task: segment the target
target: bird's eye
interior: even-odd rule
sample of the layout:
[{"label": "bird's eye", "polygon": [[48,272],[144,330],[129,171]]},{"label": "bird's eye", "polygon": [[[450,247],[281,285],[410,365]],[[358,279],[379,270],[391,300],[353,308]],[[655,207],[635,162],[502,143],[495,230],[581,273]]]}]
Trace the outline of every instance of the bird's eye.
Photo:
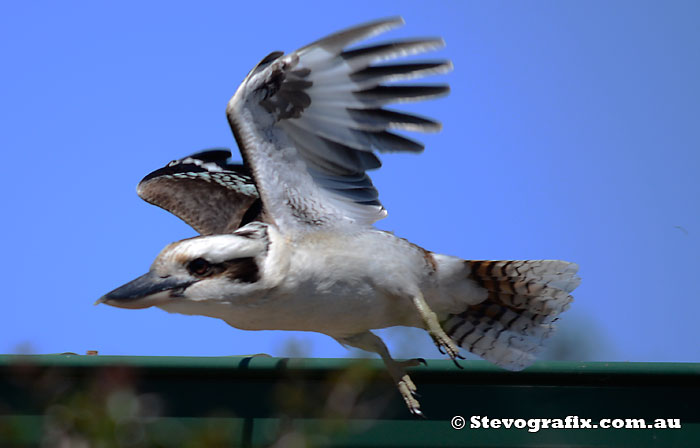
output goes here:
[{"label": "bird's eye", "polygon": [[198,276],[204,276],[210,273],[211,268],[211,264],[203,258],[197,258],[189,263],[187,267],[188,271],[192,274]]}]

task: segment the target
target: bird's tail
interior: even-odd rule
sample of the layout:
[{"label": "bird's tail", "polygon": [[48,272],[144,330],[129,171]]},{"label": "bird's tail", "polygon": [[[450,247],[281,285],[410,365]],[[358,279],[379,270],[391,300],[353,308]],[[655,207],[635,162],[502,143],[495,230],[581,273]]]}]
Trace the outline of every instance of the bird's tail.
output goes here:
[{"label": "bird's tail", "polygon": [[553,330],[553,324],[559,314],[567,309],[573,299],[570,293],[580,284],[580,279],[576,274],[578,267],[575,263],[553,260],[538,260],[534,261],[465,261],[468,279],[487,291],[486,299],[476,305],[470,305],[461,313],[448,315],[442,322],[442,328],[461,347],[487,360],[505,368],[513,370],[523,369],[532,363],[543,342]]}]

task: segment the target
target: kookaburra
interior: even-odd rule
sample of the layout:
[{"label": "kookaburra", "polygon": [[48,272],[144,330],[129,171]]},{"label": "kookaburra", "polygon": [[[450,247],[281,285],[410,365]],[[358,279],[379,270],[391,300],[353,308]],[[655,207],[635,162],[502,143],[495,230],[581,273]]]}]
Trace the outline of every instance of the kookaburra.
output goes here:
[{"label": "kookaburra", "polygon": [[384,108],[386,104],[435,98],[449,93],[446,85],[389,84],[393,82],[448,72],[452,67],[449,61],[390,63],[382,62],[443,47],[442,39],[405,40],[348,49],[350,45],[403,24],[401,17],[367,23],[329,36],[288,54],[273,52],[262,60],[246,77],[227,105],[227,116],[244,162],[240,166],[226,162],[231,153],[225,150],[208,151],[177,160],[143,178],[137,192],[145,200],[173,212],[202,235],[172,243],[157,256],[148,273],[103,296],[98,302],[122,308],[158,307],[169,312],[216,317],[239,329],[311,331],[325,334],[346,345],[377,353],[384,361],[411,413],[421,414],[415,386],[404,369],[419,361],[394,361],[384,343],[372,330],[396,326],[425,328],[439,349],[455,361],[460,357],[460,347],[505,368],[517,370],[530,365],[559,314],[568,308],[579,280],[575,263],[552,260],[528,261],[472,261],[430,252],[391,233],[374,228],[372,224],[387,214],[366,171],[381,167],[375,152],[421,152],[424,146],[390,130],[439,131],[441,124],[430,119]]}]

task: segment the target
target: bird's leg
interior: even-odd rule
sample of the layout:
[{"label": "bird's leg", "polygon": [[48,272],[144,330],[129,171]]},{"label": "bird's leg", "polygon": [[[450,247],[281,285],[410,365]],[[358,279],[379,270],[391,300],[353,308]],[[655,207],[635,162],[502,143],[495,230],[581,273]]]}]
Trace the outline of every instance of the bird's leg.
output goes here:
[{"label": "bird's leg", "polygon": [[417,392],[417,388],[405,370],[406,367],[414,367],[426,361],[418,358],[405,361],[397,361],[392,358],[385,344],[380,338],[370,331],[367,331],[347,338],[336,338],[340,343],[379,354],[386,366],[409,410],[412,414],[423,417],[423,414],[420,409],[420,404],[416,398]]},{"label": "bird's leg", "polygon": [[422,294],[419,292],[413,295],[413,303],[422,318],[427,330],[432,338],[438,349],[442,353],[446,352],[457,366],[461,368],[456,359],[465,359],[459,352],[459,348],[449,336],[444,331],[440,325],[437,316],[430,308],[426,302]]}]

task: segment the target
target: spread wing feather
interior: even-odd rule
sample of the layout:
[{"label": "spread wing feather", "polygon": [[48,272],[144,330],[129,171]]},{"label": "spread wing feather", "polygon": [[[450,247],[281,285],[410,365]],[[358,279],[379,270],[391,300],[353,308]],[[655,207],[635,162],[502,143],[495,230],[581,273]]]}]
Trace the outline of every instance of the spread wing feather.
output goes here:
[{"label": "spread wing feather", "polygon": [[448,61],[430,61],[395,63],[386,61],[437,49],[444,45],[441,39],[414,39],[347,49],[350,45],[404,24],[400,17],[365,24],[328,36],[287,55],[272,53],[251,71],[228,104],[227,115],[245,161],[251,170],[268,217],[285,233],[298,233],[321,228],[366,226],[387,215],[366,171],[379,168],[382,164],[374,152],[421,152],[424,146],[391,130],[434,132],[440,130],[440,124],[432,119],[383,108],[387,104],[430,99],[448,94],[450,87],[443,85],[383,84],[447,72],[452,68]]},{"label": "spread wing feather", "polygon": [[174,214],[203,235],[226,233],[232,232],[247,222],[260,219],[260,200],[254,183],[248,169],[242,165],[228,163],[231,152],[225,149],[217,149],[197,153],[171,162],[165,166],[147,175],[137,186],[137,193],[141,198]]}]

